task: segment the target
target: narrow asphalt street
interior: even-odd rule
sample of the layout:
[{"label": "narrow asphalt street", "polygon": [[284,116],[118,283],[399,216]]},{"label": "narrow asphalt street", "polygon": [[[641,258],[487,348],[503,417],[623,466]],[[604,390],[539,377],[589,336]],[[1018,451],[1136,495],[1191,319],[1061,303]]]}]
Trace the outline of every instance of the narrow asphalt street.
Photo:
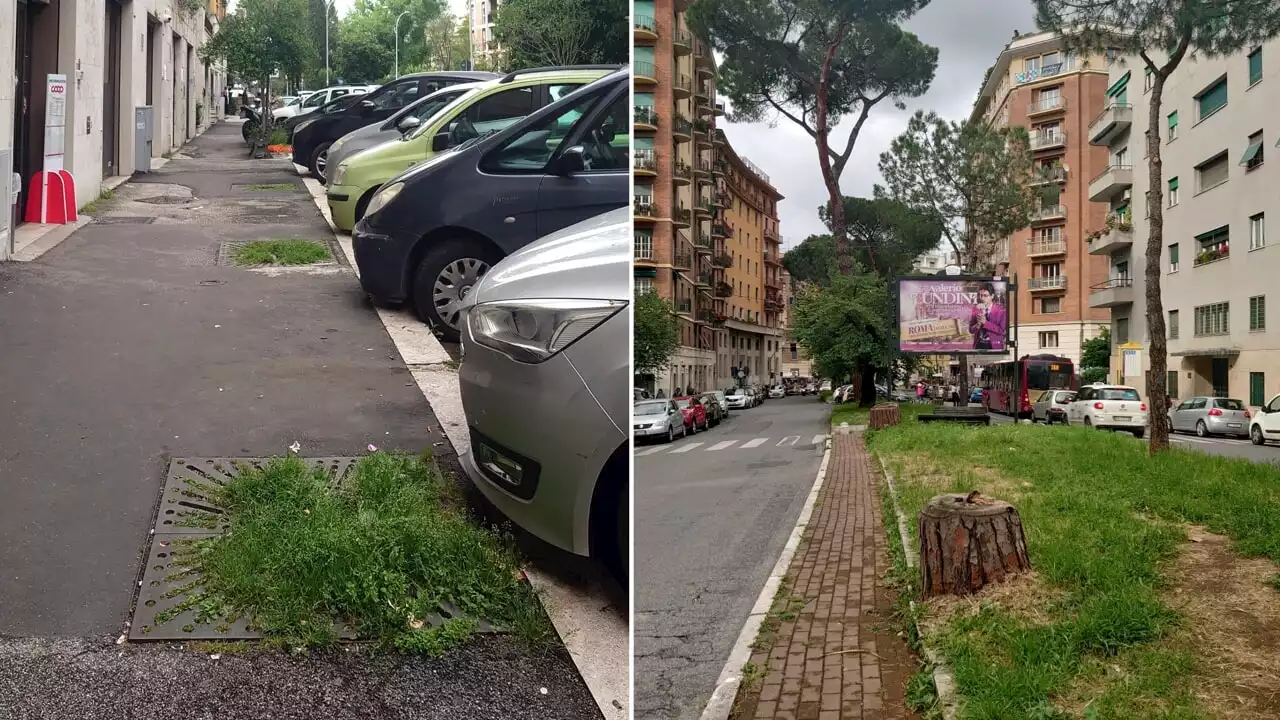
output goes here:
[{"label": "narrow asphalt street", "polygon": [[685,720],[699,717],[757,598],[792,531],[819,469],[827,432],[829,407],[813,396],[769,400],[755,409],[739,410],[717,428],[664,445],[638,447],[635,452],[634,575],[645,580],[636,584],[634,601],[635,713],[636,720]]},{"label": "narrow asphalt street", "polygon": [[485,639],[483,647],[438,661],[370,662],[343,656],[210,664],[204,656],[155,645],[115,647],[129,613],[169,457],[245,457],[280,455],[295,441],[309,457],[361,455],[368,445],[408,452],[449,449],[436,419],[381,323],[336,251],[334,262],[298,269],[244,269],[225,263],[228,242],[298,236],[332,245],[332,235],[287,160],[248,160],[238,124],[223,122],[193,141],[163,169],[124,185],[87,214],[96,219],[35,262],[0,264],[0,438],[0,639],[0,689],[0,717],[80,720],[114,717],[320,718],[411,717],[575,718],[596,716],[594,702],[566,656],[529,658],[505,637]]}]

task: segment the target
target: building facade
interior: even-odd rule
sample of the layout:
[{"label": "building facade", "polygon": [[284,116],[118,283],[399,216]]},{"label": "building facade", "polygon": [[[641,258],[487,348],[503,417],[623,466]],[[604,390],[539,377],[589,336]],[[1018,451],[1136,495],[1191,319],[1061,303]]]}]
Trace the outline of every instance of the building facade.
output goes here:
[{"label": "building facade", "polygon": [[500,0],[467,0],[467,19],[470,36],[470,60],[473,68],[493,67],[501,59],[496,56],[501,52],[494,37],[494,29]]},{"label": "building facade", "polygon": [[[25,213],[28,182],[50,162],[58,162],[75,177],[77,205],[84,206],[98,197],[104,180],[135,172],[135,109],[144,106],[152,107],[152,157],[159,157],[195,135],[199,126],[222,113],[223,74],[199,60],[199,50],[217,30],[219,7],[189,9],[171,0],[50,0],[43,2],[0,0],[0,173],[17,172],[22,185],[11,223],[20,223]],[[62,131],[45,132],[51,115],[45,98],[50,75],[65,75]],[[62,155],[56,154],[59,135]]]},{"label": "building facade", "polygon": [[1110,163],[1105,149],[1089,143],[1088,125],[1105,106],[1109,78],[1104,56],[1083,57],[1067,51],[1063,38],[1050,32],[1016,36],[1004,49],[984,82],[971,118],[999,127],[1014,125],[1025,127],[1030,133],[1035,165],[1034,182],[1040,202],[1030,227],[1016,233],[1001,244],[1003,257],[993,258],[995,266],[1003,263],[1018,280],[1019,325],[1017,334],[1018,354],[1054,353],[1079,361],[1083,342],[1097,336],[1108,320],[1106,311],[1090,305],[1090,287],[1107,279],[1106,261],[1088,250],[1085,234],[1105,222],[1105,206],[1091,201],[1089,194],[1090,181]]},{"label": "building facade", "polygon": [[[1166,83],[1158,131],[1161,143],[1164,234],[1160,273],[1168,352],[1167,389],[1174,398],[1201,395],[1229,396],[1259,407],[1280,390],[1280,334],[1268,327],[1267,302],[1280,262],[1266,236],[1266,216],[1280,217],[1280,167],[1265,161],[1266,147],[1276,147],[1280,130],[1274,110],[1280,106],[1280,40],[1235,55],[1217,58],[1187,57]],[[1113,159],[1109,172],[1095,180],[1090,191],[1110,202],[1112,215],[1094,231],[1090,251],[1109,262],[1110,277],[1091,294],[1091,305],[1110,312],[1113,342],[1112,379],[1144,389],[1149,363],[1150,335],[1146,318],[1145,248],[1149,225],[1145,199],[1151,189],[1144,140],[1149,126],[1150,81],[1140,58],[1118,58],[1111,67],[1112,102],[1090,127],[1091,140],[1109,151]],[[1115,188],[1128,188],[1139,201],[1130,211]]]},{"label": "building facade", "polygon": [[807,356],[804,346],[796,340],[792,331],[792,314],[794,307],[797,288],[793,287],[793,279],[784,267],[779,274],[782,286],[782,311],[780,317],[780,328],[782,336],[782,347],[780,363],[782,377],[814,377],[813,361]]}]

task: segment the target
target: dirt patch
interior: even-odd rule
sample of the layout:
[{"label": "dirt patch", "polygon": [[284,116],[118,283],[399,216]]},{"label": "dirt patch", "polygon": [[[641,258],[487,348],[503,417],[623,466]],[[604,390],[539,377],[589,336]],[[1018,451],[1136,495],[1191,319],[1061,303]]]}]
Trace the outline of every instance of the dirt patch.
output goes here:
[{"label": "dirt patch", "polygon": [[1186,615],[1200,661],[1195,692],[1204,708],[1213,708],[1214,716],[1225,720],[1251,720],[1280,719],[1280,593],[1267,582],[1277,571],[1277,565],[1266,558],[1241,558],[1230,550],[1230,539],[1194,525],[1188,528],[1189,541],[1169,573],[1176,580],[1169,599],[1170,606]]},{"label": "dirt patch", "polygon": [[920,622],[921,629],[926,635],[936,633],[954,620],[978,615],[984,607],[995,607],[1013,617],[1021,619],[1031,625],[1048,625],[1055,620],[1049,609],[1065,595],[1061,591],[1046,584],[1035,570],[1003,581],[985,586],[975,595],[963,597],[943,596],[932,598],[925,602],[926,615]]}]

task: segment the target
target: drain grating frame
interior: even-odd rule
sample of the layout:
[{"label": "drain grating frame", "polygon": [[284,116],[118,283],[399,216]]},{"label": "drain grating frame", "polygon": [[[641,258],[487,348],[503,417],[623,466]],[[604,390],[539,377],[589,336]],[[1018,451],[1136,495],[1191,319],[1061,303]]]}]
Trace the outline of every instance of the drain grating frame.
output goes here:
[{"label": "drain grating frame", "polygon": [[158,205],[173,205],[184,204],[195,201],[197,199],[194,195],[187,197],[172,195],[159,195],[142,198],[136,198],[136,202]]},{"label": "drain grating frame", "polygon": [[95,216],[93,219],[93,224],[152,224],[156,217],[142,216]]}]

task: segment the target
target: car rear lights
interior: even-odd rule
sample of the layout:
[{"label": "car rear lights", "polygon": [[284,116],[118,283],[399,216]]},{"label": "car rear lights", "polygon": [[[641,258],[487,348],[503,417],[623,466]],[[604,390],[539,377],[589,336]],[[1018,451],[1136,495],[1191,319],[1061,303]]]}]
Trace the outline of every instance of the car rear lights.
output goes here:
[{"label": "car rear lights", "polygon": [[1222,416],[1223,414],[1221,410],[1217,408],[1212,408],[1214,409],[1209,410],[1208,414],[1209,416],[1218,417]]},{"label": "car rear lights", "polygon": [[1140,406],[1140,411],[1145,412],[1147,412],[1148,409],[1146,403],[1141,403]]},{"label": "car rear lights", "polygon": [[1250,419],[1251,415],[1250,411],[1246,410],[1244,412],[1244,418],[1246,419]]},{"label": "car rear lights", "polygon": [[1092,407],[1096,410],[1103,410],[1105,405],[1101,402],[1095,402]]}]

